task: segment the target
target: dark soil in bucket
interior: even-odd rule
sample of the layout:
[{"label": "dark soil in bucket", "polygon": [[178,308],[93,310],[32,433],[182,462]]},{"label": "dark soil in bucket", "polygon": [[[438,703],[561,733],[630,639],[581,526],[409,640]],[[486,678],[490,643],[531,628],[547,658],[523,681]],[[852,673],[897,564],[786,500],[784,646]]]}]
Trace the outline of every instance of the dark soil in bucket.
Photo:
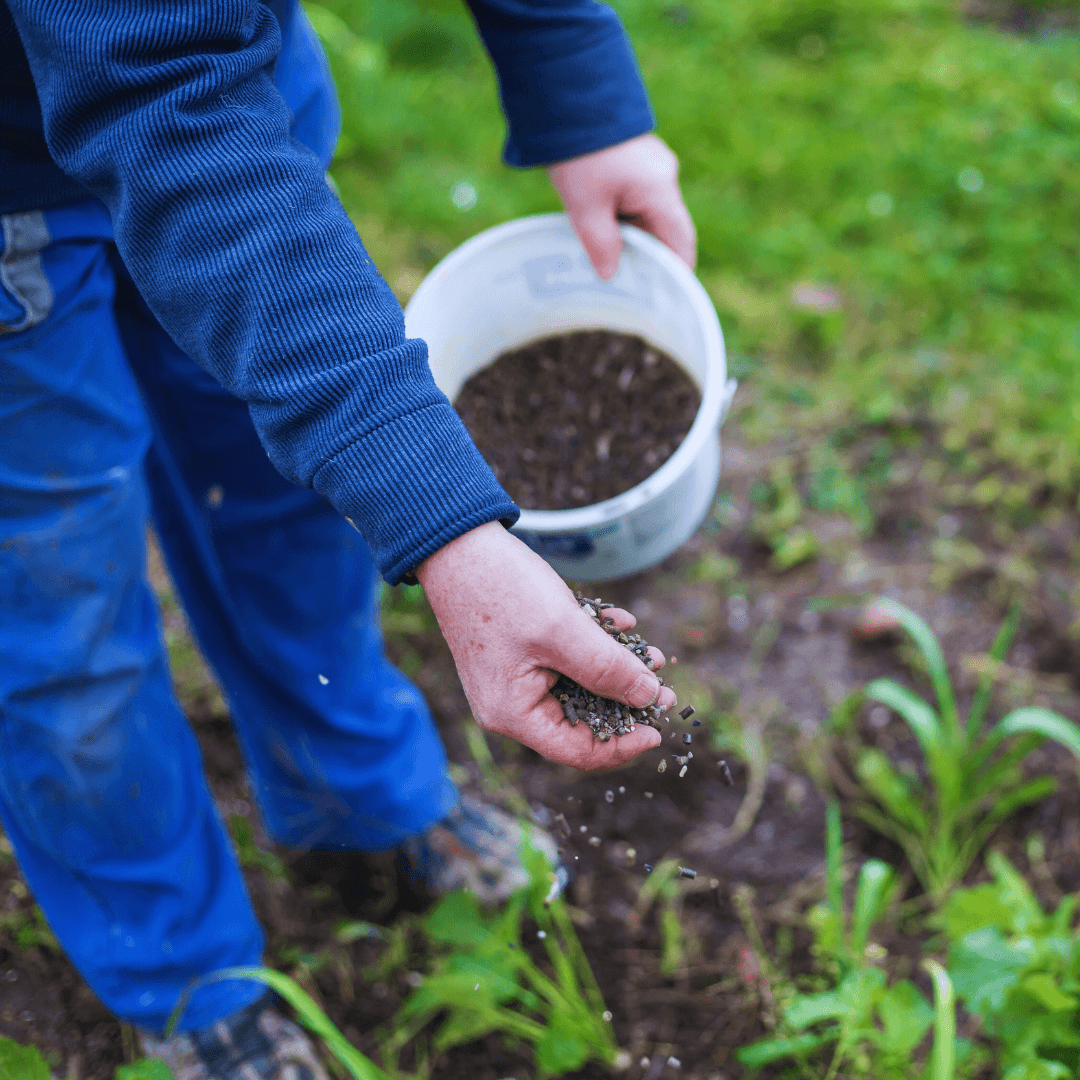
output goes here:
[{"label": "dark soil in bucket", "polygon": [[550,337],[505,353],[466,382],[454,404],[479,449],[510,496],[524,509],[557,510],[589,505],[615,497],[649,477],[674,453],[695,420],[701,393],[677,362],[636,336],[595,329]]}]

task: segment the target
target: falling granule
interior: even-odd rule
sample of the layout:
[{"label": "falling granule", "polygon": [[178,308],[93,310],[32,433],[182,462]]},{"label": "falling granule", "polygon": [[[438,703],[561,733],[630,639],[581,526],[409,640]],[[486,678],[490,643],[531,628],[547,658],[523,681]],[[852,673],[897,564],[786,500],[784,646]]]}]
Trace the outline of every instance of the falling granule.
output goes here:
[{"label": "falling granule", "polygon": [[661,773],[666,772],[667,766],[666,759],[661,759],[657,767],[657,771]]},{"label": "falling granule", "polygon": [[544,940],[547,936],[546,931],[540,929],[537,933],[537,939]]},{"label": "falling granule", "polygon": [[695,714],[696,710],[693,705],[688,705],[679,711],[679,716],[684,720],[688,719]]},{"label": "falling granule", "polygon": [[670,662],[674,665],[678,663],[677,657],[673,655],[670,660]]},{"label": "falling granule", "polygon": [[652,799],[654,796],[653,792],[647,791],[643,793],[645,798],[648,799]]},{"label": "falling granule", "polygon": [[613,1019],[613,1014],[609,1011],[605,1011],[602,1015],[602,1020],[609,1022]]},{"label": "falling granule", "polygon": [[605,801],[610,804],[614,802],[614,792],[611,790],[607,790],[605,793]]},{"label": "falling granule", "polygon": [[679,867],[679,873],[682,878],[695,879],[696,877],[696,871],[692,869],[683,867]]},{"label": "falling granule", "polygon": [[689,733],[684,733],[682,737],[682,742],[686,745],[692,745],[692,735]]},{"label": "falling granule", "polygon": [[579,832],[583,834],[588,831],[587,826],[582,824],[579,828]]},{"label": "falling granule", "polygon": [[699,720],[695,720],[692,722],[694,727],[699,727],[701,726],[701,722]]},{"label": "falling granule", "polygon": [[635,848],[629,847],[626,851],[626,857],[629,863],[633,863],[636,859],[637,852]]},{"label": "falling granule", "polygon": [[588,842],[590,846],[597,847],[601,844],[601,839],[597,836],[593,836],[589,838]]},{"label": "falling granule", "polygon": [[621,794],[625,794],[626,790],[625,786],[620,786],[618,789],[618,793]]},{"label": "falling granule", "polygon": [[645,869],[647,873],[651,873],[653,869],[653,867],[649,864],[645,864]]},{"label": "falling granule", "polygon": [[679,774],[678,773],[679,778],[683,778],[688,770],[688,765],[684,764],[681,768]]},{"label": "falling granule", "polygon": [[668,1066],[672,1068],[677,1069],[681,1067],[681,1060],[673,1056],[669,1056],[667,1060]]},{"label": "falling granule", "polygon": [[474,991],[478,991],[480,987],[480,983],[478,982],[477,982],[474,987]]},{"label": "falling granule", "polygon": [[650,1063],[650,1059],[646,1056],[644,1056],[640,1059],[639,1066],[642,1070],[647,1069]]},{"label": "falling granule", "polygon": [[720,760],[718,763],[723,779],[728,786],[734,786],[734,781],[726,760]]},{"label": "falling granule", "polygon": [[328,684],[329,680],[325,675],[319,674],[318,677],[319,682],[324,686]]}]

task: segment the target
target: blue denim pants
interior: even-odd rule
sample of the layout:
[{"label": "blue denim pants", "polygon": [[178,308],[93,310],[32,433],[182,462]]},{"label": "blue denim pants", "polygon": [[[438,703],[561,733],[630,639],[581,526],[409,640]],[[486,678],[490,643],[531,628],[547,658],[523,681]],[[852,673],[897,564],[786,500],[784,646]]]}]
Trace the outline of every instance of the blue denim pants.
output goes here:
[{"label": "blue denim pants", "polygon": [[[114,1014],[138,1027],[161,1031],[184,988],[197,976],[226,966],[260,963],[263,942],[233,850],[206,784],[196,741],[173,694],[155,599],[146,577],[146,528],[151,515],[187,616],[225,693],[256,798],[271,837],[297,849],[387,850],[448,814],[456,798],[439,738],[420,692],[385,659],[378,623],[378,582],[362,538],[315,493],[291,486],[272,469],[244,406],[177,349],[144,305],[118,256],[104,205],[89,199],[71,207],[2,217],[4,252],[0,262],[0,823],[56,936],[91,988]],[[202,1027],[257,998],[261,985],[224,981],[196,992],[181,1028]]]}]

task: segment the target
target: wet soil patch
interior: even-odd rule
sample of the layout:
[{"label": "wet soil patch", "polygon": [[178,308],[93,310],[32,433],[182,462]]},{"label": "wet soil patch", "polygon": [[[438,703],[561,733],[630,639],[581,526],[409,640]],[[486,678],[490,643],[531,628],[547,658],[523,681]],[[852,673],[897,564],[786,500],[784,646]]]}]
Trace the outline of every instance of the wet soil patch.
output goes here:
[{"label": "wet soil patch", "polygon": [[615,497],[649,477],[674,453],[692,424],[701,400],[698,388],[675,361],[636,336],[598,330],[556,335],[505,353],[465,383],[454,404],[484,458],[515,502],[525,509],[554,510],[585,506]]}]

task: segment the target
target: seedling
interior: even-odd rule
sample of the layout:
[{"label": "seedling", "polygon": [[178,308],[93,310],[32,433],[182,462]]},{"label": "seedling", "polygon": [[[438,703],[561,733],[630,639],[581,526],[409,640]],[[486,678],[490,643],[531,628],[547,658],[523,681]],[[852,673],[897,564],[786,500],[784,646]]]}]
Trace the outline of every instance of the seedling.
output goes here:
[{"label": "seedling", "polygon": [[[461,891],[447,895],[419,924],[438,954],[433,967],[399,1011],[381,1042],[384,1060],[394,1069],[401,1050],[439,1017],[444,1017],[431,1043],[436,1053],[498,1031],[533,1049],[539,1077],[562,1075],[594,1060],[610,1066],[622,1058],[611,1032],[608,1012],[561,897],[545,903],[550,892],[551,868],[544,856],[527,841],[523,854],[531,875],[531,885],[514,893],[500,913],[485,913],[471,894]],[[547,971],[529,955],[521,927],[527,915],[539,928],[534,937],[542,943],[548,962]]]},{"label": "seedling", "polygon": [[999,1063],[1004,1077],[1046,1080],[1073,1077],[1080,1073],[1080,937],[1074,927],[1078,896],[1066,896],[1054,913],[1045,913],[1026,882],[1003,855],[992,851],[987,859],[994,881],[954,892],[943,913],[943,924],[951,943],[947,968],[961,1000],[968,1011],[983,1018],[984,1031],[999,1044]]},{"label": "seedling", "polygon": [[934,906],[938,908],[961,879],[996,828],[1020,807],[1041,800],[1053,792],[1057,783],[1049,776],[1024,782],[1020,767],[1030,752],[1050,737],[1080,756],[1080,727],[1054,711],[1036,707],[1018,708],[987,729],[986,718],[996,667],[1004,657],[1017,627],[1019,613],[1015,609],[1003,623],[990,649],[988,670],[983,674],[966,718],[960,715],[940,645],[927,624],[907,608],[891,600],[879,600],[880,609],[893,617],[911,638],[926,666],[933,688],[936,707],[890,679],[878,679],[840,705],[833,717],[833,730],[852,732],[854,718],[865,698],[892,708],[911,728],[923,753],[926,781],[900,771],[883,752],[851,738],[858,787],[852,805],[855,812],[875,830],[899,843]]},{"label": "seedling", "polygon": [[[868,860],[860,870],[852,907],[849,913],[843,903],[844,871],[839,804],[831,803],[827,810],[826,847],[826,898],[809,916],[819,962],[835,983],[830,990],[802,994],[790,986],[781,988],[780,1034],[738,1050],[737,1058],[743,1064],[754,1068],[793,1057],[799,1062],[801,1076],[834,1079],[843,1067],[845,1075],[865,1075],[880,1080],[909,1077],[910,1056],[934,1023],[936,1043],[927,1080],[951,1080],[955,1057],[953,1009],[943,970],[932,976],[940,986],[933,1009],[913,983],[903,980],[887,988],[885,974],[878,964],[885,951],[870,943],[871,930],[890,903],[894,880],[892,868],[878,860]],[[765,948],[745,904],[739,913],[751,922],[746,931],[758,950]],[[814,1063],[820,1052],[832,1046],[831,1060],[824,1072]]]}]

